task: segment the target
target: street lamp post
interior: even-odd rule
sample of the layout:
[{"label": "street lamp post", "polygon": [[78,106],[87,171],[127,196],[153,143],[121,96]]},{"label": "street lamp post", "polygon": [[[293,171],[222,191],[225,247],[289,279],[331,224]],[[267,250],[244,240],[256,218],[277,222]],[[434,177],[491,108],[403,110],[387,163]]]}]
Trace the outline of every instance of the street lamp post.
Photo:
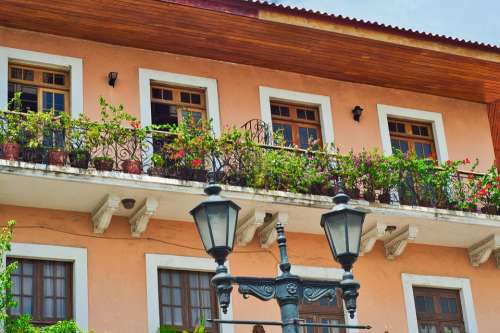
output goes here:
[{"label": "street lamp post", "polygon": [[353,277],[351,270],[353,264],[358,257],[362,226],[367,211],[354,208],[348,205],[349,198],[341,189],[334,199],[335,206],[332,210],[322,215],[321,224],[324,230],[335,260],[341,264],[345,272],[341,281],[305,281],[298,276],[291,273],[291,264],[289,263],[284,228],[279,222],[276,227],[280,257],[280,275],[274,278],[238,277],[231,276],[224,264],[227,257],[233,249],[238,213],[241,208],[231,201],[220,197],[221,187],[215,183],[215,173],[210,173],[209,178],[209,184],[205,190],[208,198],[197,206],[190,212],[193,217],[205,249],[215,260],[218,265],[215,274],[211,282],[215,289],[221,309],[225,314],[230,303],[230,295],[233,289],[233,285],[238,285],[238,292],[246,298],[250,295],[264,301],[276,299],[280,307],[281,313],[281,322],[273,322],[211,319],[215,323],[262,324],[283,326],[283,333],[298,333],[299,326],[313,326],[367,329],[371,327],[362,325],[350,325],[315,323],[307,323],[299,318],[298,308],[300,300],[313,302],[326,297],[331,298],[335,297],[338,289],[342,291],[342,297],[349,315],[353,319],[356,309],[356,301],[360,285]]}]

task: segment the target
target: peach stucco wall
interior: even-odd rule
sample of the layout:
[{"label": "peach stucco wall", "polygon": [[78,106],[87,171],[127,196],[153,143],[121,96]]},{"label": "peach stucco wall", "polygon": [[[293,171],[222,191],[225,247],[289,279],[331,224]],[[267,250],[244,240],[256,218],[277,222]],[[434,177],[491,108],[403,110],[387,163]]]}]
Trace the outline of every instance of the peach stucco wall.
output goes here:
[{"label": "peach stucco wall", "polygon": [[[442,113],[449,154],[450,159],[479,158],[481,162],[480,169],[484,169],[494,162],[494,151],[488,121],[486,105],[400,90],[332,80],[261,68],[217,61],[123,47],[24,31],[0,27],[0,46],[4,46],[69,56],[83,59],[84,91],[84,100],[85,112],[93,116],[97,116],[97,98],[102,95],[112,102],[124,104],[128,112],[139,116],[139,105],[138,68],[144,68],[213,78],[217,79],[220,107],[221,125],[241,125],[251,118],[260,118],[259,86],[264,86],[330,96],[332,107],[335,143],[343,149],[381,148],[381,142],[376,105],[384,104]],[[356,105],[360,105],[365,109],[360,124],[352,120],[351,109]],[[106,74],[111,71],[118,71],[119,75],[116,87],[112,89],[107,83]],[[314,61],[314,59],[304,59],[304,61]]]},{"label": "peach stucco wall", "polygon": [[[140,238],[131,239],[128,222],[125,218],[114,217],[108,230],[102,235],[93,234],[89,214],[9,206],[0,206],[0,220],[17,219],[14,241],[72,246],[87,248],[88,256],[89,326],[98,332],[119,333],[147,332],[145,253],[172,254],[186,256],[205,256],[193,223],[152,220],[145,234]],[[479,332],[489,333],[498,332],[498,311],[500,305],[499,273],[492,258],[477,269],[470,265],[465,249],[418,245],[410,244],[403,255],[392,261],[385,259],[383,246],[379,243],[371,253],[359,259],[354,272],[361,284],[358,316],[361,323],[373,325],[373,333],[406,333],[407,329],[401,278],[401,273],[462,277],[470,279]],[[231,272],[236,275],[275,276],[277,269],[278,250],[275,246],[268,250],[261,249],[255,242],[245,247],[238,247],[230,257]],[[337,267],[330,256],[330,251],[323,236],[289,233],[288,238],[290,260],[293,264],[326,267]],[[254,299],[244,300],[237,296],[233,301],[234,319],[279,320],[277,305],[270,302],[264,303]],[[246,326],[237,326],[237,333],[249,332],[250,328]],[[277,333],[277,329],[267,328],[268,332]],[[177,246],[172,243],[186,246]]]}]

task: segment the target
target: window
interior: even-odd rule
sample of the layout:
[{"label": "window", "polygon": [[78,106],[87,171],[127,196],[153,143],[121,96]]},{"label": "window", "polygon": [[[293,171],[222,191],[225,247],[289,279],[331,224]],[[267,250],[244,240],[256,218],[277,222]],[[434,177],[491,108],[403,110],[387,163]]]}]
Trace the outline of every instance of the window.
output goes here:
[{"label": "window", "polygon": [[304,149],[308,148],[311,143],[314,142],[316,146],[320,145],[321,135],[321,129],[319,112],[319,108],[315,106],[297,105],[275,101],[271,101],[271,112],[273,132],[282,134],[287,146],[295,146]]},{"label": "window", "polygon": [[[160,323],[163,325],[173,326],[185,330],[192,331],[200,322],[201,315],[205,319],[217,317],[217,308],[216,297],[213,289],[210,285],[210,280],[213,274],[200,272],[159,269],[158,272],[158,280]],[[207,331],[212,332],[216,332],[217,328],[210,323],[205,321]]]},{"label": "window", "polygon": [[399,150],[403,153],[414,152],[417,157],[426,158],[436,158],[436,154],[432,126],[430,123],[419,122],[390,118],[388,120],[388,124],[392,147],[393,151]]},{"label": "window", "polygon": [[69,112],[69,72],[45,68],[37,67],[14,63],[9,63],[8,92],[8,96],[9,100],[14,97],[15,92],[21,92],[22,111],[32,110],[33,111],[47,111],[54,109],[56,113]]},{"label": "window", "polygon": [[180,121],[185,120],[191,115],[192,121],[196,123],[206,119],[206,102],[204,90],[188,88],[168,86],[153,84],[151,86],[151,110],[152,124],[157,125],[178,124]]},{"label": "window", "polygon": [[68,262],[24,259],[8,258],[8,263],[13,262],[17,262],[18,264],[16,269],[11,276],[12,282],[11,292],[13,300],[17,302],[16,307],[11,309],[9,314],[12,316],[18,316],[23,314],[27,314],[31,316],[34,323],[40,325],[49,325],[61,320],[71,319],[73,312],[72,305],[73,293],[72,280],[73,264]]},{"label": "window", "polygon": [[[299,304],[299,315],[301,319],[305,319],[306,322],[310,322],[330,324],[344,324],[344,319],[343,302],[337,302],[337,296],[332,299],[324,298],[312,303],[304,301]],[[345,333],[345,329],[341,328],[315,327],[302,327],[301,333]]]},{"label": "window", "polygon": [[461,306],[459,291],[455,290],[431,288],[413,287],[415,302],[415,306],[417,315],[418,329],[418,333],[464,333],[465,331]]}]

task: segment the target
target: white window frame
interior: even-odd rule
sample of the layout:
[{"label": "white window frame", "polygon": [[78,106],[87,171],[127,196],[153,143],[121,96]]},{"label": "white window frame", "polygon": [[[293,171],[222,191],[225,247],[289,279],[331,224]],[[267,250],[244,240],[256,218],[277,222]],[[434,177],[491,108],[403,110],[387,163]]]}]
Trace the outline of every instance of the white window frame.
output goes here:
[{"label": "white window frame", "polygon": [[8,65],[10,61],[18,61],[22,63],[31,64],[41,66],[48,66],[60,68],[65,70],[69,70],[70,74],[70,107],[71,117],[76,118],[84,112],[83,99],[83,62],[81,58],[70,57],[46,53],[25,50],[5,47],[0,46],[0,73],[3,73],[0,77],[0,109],[6,109],[8,104]]},{"label": "white window frame", "polygon": [[[291,265],[291,273],[299,276],[303,279],[315,280],[326,281],[341,281],[345,270],[338,268],[311,266]],[[358,325],[357,311],[355,314],[355,318],[351,319],[346,309],[344,303],[344,313],[345,323],[349,325]],[[357,333],[360,331],[358,329],[354,329],[350,328],[352,329],[347,329],[347,333]],[[278,267],[278,272],[281,272],[279,266]]]},{"label": "white window frame", "polygon": [[206,105],[207,117],[212,120],[212,129],[215,137],[220,137],[221,131],[219,105],[217,83],[215,79],[204,77],[181,74],[155,70],[139,68],[139,82],[140,104],[140,109],[141,123],[145,126],[152,125],[151,114],[151,81],[180,86],[203,89],[206,91]]},{"label": "white window frame", "polygon": [[441,113],[418,110],[388,105],[378,104],[377,106],[382,145],[384,154],[389,155],[393,154],[389,129],[388,122],[388,118],[393,117],[409,120],[423,121],[431,123],[433,131],[435,144],[436,148],[437,158],[440,163],[443,163],[448,160],[448,152],[444,128],[443,121]]},{"label": "white window frame", "polygon": [[267,123],[272,134],[272,125],[271,102],[272,100],[276,100],[294,103],[298,103],[315,105],[319,108],[322,139],[323,144],[326,147],[334,143],[334,133],[332,115],[330,97],[327,96],[300,92],[261,86],[259,88],[261,115],[261,120]]},{"label": "white window frame", "polygon": [[402,278],[404,296],[408,325],[408,333],[418,333],[418,326],[416,310],[414,299],[413,287],[420,287],[437,288],[459,290],[461,304],[466,333],[478,333],[477,325],[474,306],[471,288],[469,279],[465,278],[423,275],[419,275],[403,273]]},{"label": "white window frame", "polygon": [[[145,253],[146,267],[147,297],[148,325],[148,333],[157,333],[160,326],[159,303],[158,276],[158,269],[164,269],[183,270],[201,272],[215,272],[217,265],[213,259],[198,257],[181,256],[161,254],[151,254]],[[232,320],[233,316],[231,303],[228,308],[226,314],[219,313],[221,319]],[[234,333],[234,324],[221,324],[222,333]]]},{"label": "white window frame", "polygon": [[83,248],[27,243],[11,243],[11,249],[2,260],[3,265],[6,263],[6,257],[12,258],[63,261],[73,263],[73,318],[80,328],[86,332],[88,329],[88,286],[87,263],[87,249]]}]

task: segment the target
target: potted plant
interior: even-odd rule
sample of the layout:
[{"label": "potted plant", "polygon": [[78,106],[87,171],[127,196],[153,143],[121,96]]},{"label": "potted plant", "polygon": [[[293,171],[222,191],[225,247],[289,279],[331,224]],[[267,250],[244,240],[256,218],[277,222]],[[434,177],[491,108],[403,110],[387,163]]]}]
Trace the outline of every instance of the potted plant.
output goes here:
[{"label": "potted plant", "polygon": [[500,213],[500,177],[496,166],[492,166],[485,174],[475,181],[475,188],[474,195],[478,200],[481,205],[481,212],[486,214],[495,215]]},{"label": "potted plant", "polygon": [[128,120],[131,116],[125,113],[124,110],[123,105],[115,106],[109,103],[101,96],[99,99],[100,113],[101,117],[100,122],[92,123],[89,129],[90,133],[91,143],[95,146],[96,153],[100,156],[94,157],[93,162],[95,168],[100,171],[111,171],[115,166],[115,160],[124,153],[127,154],[126,148],[123,147],[126,132],[122,125],[123,121]]},{"label": "potted plant", "polygon": [[8,109],[13,111],[0,111],[0,117],[3,121],[0,137],[1,148],[2,153],[0,157],[7,160],[18,160],[20,155],[21,147],[20,143],[22,139],[23,129],[22,123],[24,122],[24,116],[21,112],[21,94],[19,91],[9,102]]},{"label": "potted plant", "polygon": [[146,145],[145,143],[146,135],[146,130],[141,127],[139,122],[134,118],[128,118],[131,128],[121,128],[121,134],[117,136],[120,144],[124,147],[127,147],[127,157],[122,163],[122,171],[126,173],[137,174],[142,174],[142,169],[141,156],[144,149]]},{"label": "potted plant", "polygon": [[158,176],[160,177],[165,176],[165,160],[161,154],[157,153],[153,153],[151,160],[152,165],[148,170],[148,174],[151,176]]},{"label": "potted plant", "polygon": [[168,169],[169,175],[179,179],[190,180],[205,182],[207,174],[206,167],[206,158],[210,156],[210,152],[216,152],[216,141],[212,134],[211,123],[203,121],[196,124],[193,122],[190,116],[178,125],[170,126],[169,130],[174,136],[173,140],[163,147],[163,151],[168,158],[172,165]]},{"label": "potted plant", "polygon": [[91,150],[99,144],[99,131],[98,126],[95,122],[91,122],[85,115],[81,114],[78,118],[69,122],[71,123],[68,133],[69,137],[68,152],[69,161],[71,166],[76,168],[87,169],[91,159]]},{"label": "potted plant", "polygon": [[67,131],[70,126],[70,118],[65,112],[58,114],[53,109],[48,112],[44,112],[42,120],[44,123],[43,127],[44,135],[44,143],[48,148],[48,164],[53,165],[62,166],[66,164],[66,153],[65,149],[66,143],[66,135]]},{"label": "potted plant", "polygon": [[25,119],[22,123],[24,137],[23,148],[23,157],[24,161],[32,163],[42,163],[44,159],[44,151],[42,143],[43,135],[45,130],[44,127],[47,123],[49,118],[46,114],[42,112],[38,112],[28,111],[26,114]]}]

